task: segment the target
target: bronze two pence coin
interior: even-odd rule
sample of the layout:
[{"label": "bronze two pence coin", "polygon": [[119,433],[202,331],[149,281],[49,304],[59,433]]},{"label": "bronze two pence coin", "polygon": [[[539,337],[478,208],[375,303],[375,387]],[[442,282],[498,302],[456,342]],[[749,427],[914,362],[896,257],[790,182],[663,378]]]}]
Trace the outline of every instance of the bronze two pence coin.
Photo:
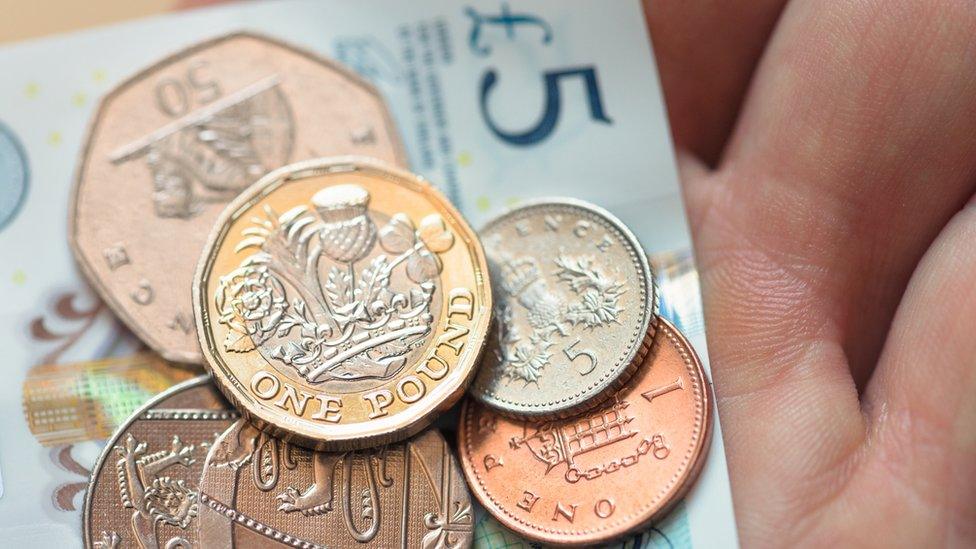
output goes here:
[{"label": "bronze two pence coin", "polygon": [[712,397],[700,362],[687,340],[667,320],[659,319],[654,345],[629,383],[602,406],[571,418],[539,422],[509,419],[470,399],[462,411],[459,435],[459,449],[465,476],[478,499],[503,525],[535,541],[556,545],[598,544],[622,536],[662,516],[688,491],[704,462],[710,438]]},{"label": "bronze two pence coin", "polygon": [[137,336],[169,361],[202,364],[191,308],[190,288],[194,269],[207,235],[226,203],[265,173],[293,161],[325,155],[362,154],[402,165],[406,158],[384,101],[372,86],[339,65],[310,52],[262,36],[238,33],[199,43],[162,60],[122,82],[103,98],[90,126],[77,175],[70,212],[69,231],[72,248],[82,270],[103,299]]},{"label": "bronze two pence coin", "polygon": [[110,439],[93,469],[82,512],[84,545],[90,549],[123,548],[156,548],[199,547],[197,520],[201,507],[199,483],[207,455],[216,438],[240,417],[225,401],[207,377],[198,377],[175,386],[149,401],[132,415]]}]

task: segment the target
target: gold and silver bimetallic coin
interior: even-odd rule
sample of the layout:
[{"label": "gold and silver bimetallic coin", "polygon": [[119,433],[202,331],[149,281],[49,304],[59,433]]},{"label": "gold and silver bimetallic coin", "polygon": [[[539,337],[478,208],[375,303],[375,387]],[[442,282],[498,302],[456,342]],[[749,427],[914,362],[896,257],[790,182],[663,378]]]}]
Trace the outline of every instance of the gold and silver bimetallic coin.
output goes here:
[{"label": "gold and silver bimetallic coin", "polygon": [[401,145],[383,100],[372,86],[338,65],[309,52],[260,36],[238,33],[197,44],[159,62],[118,85],[102,101],[90,127],[77,176],[70,212],[70,240],[78,263],[100,295],[142,340],[168,360],[199,364],[202,360],[193,324],[189,289],[199,253],[216,217],[230,199],[270,170],[300,159],[337,154],[363,154],[396,163],[405,163]]},{"label": "gold and silver bimetallic coin", "polygon": [[200,509],[199,482],[208,452],[218,436],[238,420],[239,416],[225,401],[207,377],[201,376],[175,386],[149,401],[129,418],[110,439],[93,469],[82,512],[84,545],[90,549],[199,547],[197,522]]},{"label": "gold and silver bimetallic coin", "polygon": [[616,218],[603,209],[578,200],[560,200],[533,202],[508,212],[489,222],[480,234],[488,256],[495,304],[495,328],[471,391],[475,398],[503,414],[541,418],[567,417],[602,403],[631,378],[653,339],[658,300],[650,266],[638,239]]},{"label": "gold and silver bimetallic coin", "polygon": [[318,548],[389,547],[459,548],[471,546],[475,518],[469,493],[458,464],[445,439],[434,429],[403,442],[367,450],[338,453],[316,452],[294,446],[267,435],[241,419],[221,435],[209,453],[200,482],[199,542],[201,547],[234,547],[238,549],[274,547]]},{"label": "gold and silver bimetallic coin", "polygon": [[467,387],[486,340],[492,307],[486,261],[478,238],[448,201],[424,179],[364,158],[305,161],[273,171],[235,199],[221,215],[201,257],[192,291],[200,344],[217,385],[258,427],[289,441],[318,450],[357,449],[397,441],[420,431],[439,413],[457,401]]}]

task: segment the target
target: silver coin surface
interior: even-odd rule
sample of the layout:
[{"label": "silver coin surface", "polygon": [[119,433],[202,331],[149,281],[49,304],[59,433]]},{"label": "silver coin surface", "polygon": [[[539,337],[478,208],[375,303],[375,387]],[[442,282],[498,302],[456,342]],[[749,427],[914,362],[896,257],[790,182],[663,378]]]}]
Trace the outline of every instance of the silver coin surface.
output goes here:
[{"label": "silver coin surface", "polygon": [[479,232],[487,254],[495,306],[495,327],[471,391],[475,398],[505,414],[547,418],[567,417],[603,403],[632,376],[653,340],[658,298],[648,260],[636,237],[612,214],[596,206],[577,200],[557,199],[529,203],[493,219]]},{"label": "silver coin surface", "polygon": [[200,547],[197,522],[200,509],[199,481],[208,452],[219,435],[240,418],[239,414],[228,405],[207,376],[201,376],[175,386],[147,402],[123,423],[109,441],[93,469],[83,508],[83,541],[86,548],[95,549]]}]

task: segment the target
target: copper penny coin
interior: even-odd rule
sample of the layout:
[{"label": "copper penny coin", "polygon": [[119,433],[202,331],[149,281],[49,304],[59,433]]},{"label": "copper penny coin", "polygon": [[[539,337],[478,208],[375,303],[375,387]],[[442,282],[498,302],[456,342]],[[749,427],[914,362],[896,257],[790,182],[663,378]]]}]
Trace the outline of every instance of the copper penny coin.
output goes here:
[{"label": "copper penny coin", "polygon": [[278,546],[303,548],[400,547],[454,548],[471,546],[474,520],[470,496],[456,461],[443,437],[433,429],[404,442],[368,450],[339,453],[312,452],[267,435],[242,420],[223,433],[209,452],[200,482],[199,538],[201,547],[261,548]]},{"label": "copper penny coin", "polygon": [[635,236],[614,215],[592,204],[573,199],[547,199],[522,205],[490,221],[479,233],[488,256],[495,306],[495,326],[470,394],[505,415],[551,419],[571,416],[602,403],[622,387],[636,370],[653,337],[658,298],[647,258]]},{"label": "copper penny coin", "polygon": [[200,503],[199,482],[207,454],[218,435],[239,419],[206,376],[201,376],[177,385],[155,397],[135,412],[112,436],[93,469],[82,512],[84,545],[91,549],[109,548],[198,547],[197,524]]},{"label": "copper penny coin", "polygon": [[464,474],[478,499],[503,525],[531,539],[547,544],[574,545],[601,543],[623,535],[660,517],[687,492],[700,470],[708,448],[711,419],[711,397],[701,363],[687,340],[667,321],[660,318],[654,346],[631,381],[605,405],[573,418],[542,422],[509,419],[472,400],[465,403],[458,436]]},{"label": "copper penny coin", "polygon": [[192,288],[201,348],[218,387],[259,427],[281,438],[318,450],[349,450],[400,440],[420,431],[438,414],[460,398],[469,383],[484,344],[490,322],[491,296],[486,263],[478,238],[444,196],[417,176],[366,159],[338,158],[302,162],[273,171],[235,199],[221,215],[203,253]]},{"label": "copper penny coin", "polygon": [[269,170],[302,158],[339,154],[364,154],[399,164],[405,162],[400,142],[382,98],[374,88],[344,68],[314,54],[262,36],[239,33],[200,43],[162,60],[120,84],[103,98],[92,121],[82,154],[70,210],[69,235],[78,264],[96,290],[133,332],[163,357],[178,362],[199,364],[203,362],[194,328],[189,289],[199,253],[216,218],[227,202]]}]

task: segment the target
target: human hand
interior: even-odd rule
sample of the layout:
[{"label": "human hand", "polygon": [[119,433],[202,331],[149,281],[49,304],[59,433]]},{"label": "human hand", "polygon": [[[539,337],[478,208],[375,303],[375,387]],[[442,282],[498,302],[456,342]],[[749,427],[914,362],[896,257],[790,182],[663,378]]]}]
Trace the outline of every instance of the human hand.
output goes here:
[{"label": "human hand", "polygon": [[713,378],[722,424],[741,542],[746,546],[845,545],[976,546],[976,200],[976,5],[952,0],[691,2],[657,0],[646,9],[672,125],[701,276]]}]

